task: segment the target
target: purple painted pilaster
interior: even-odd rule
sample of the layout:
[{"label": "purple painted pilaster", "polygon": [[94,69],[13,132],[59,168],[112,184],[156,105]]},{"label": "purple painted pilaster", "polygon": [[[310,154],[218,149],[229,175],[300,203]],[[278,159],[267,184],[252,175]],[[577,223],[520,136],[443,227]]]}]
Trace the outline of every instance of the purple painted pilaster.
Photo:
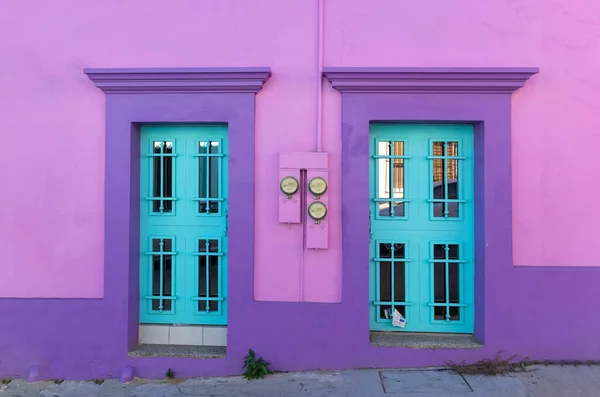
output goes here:
[{"label": "purple painted pilaster", "polygon": [[506,294],[506,286],[510,284],[509,273],[512,268],[512,203],[510,105],[511,93],[523,85],[531,75],[537,73],[537,69],[480,68],[329,68],[323,74],[342,95],[342,191],[344,292],[350,287],[353,297],[359,297],[355,303],[359,317],[367,318],[368,300],[368,284],[351,282],[368,279],[369,226],[368,205],[368,142],[370,122],[470,123],[475,126],[475,252],[475,334],[481,341],[494,340],[495,334],[487,334],[499,328],[485,320],[497,318],[490,313],[504,313],[495,306],[499,297]]}]

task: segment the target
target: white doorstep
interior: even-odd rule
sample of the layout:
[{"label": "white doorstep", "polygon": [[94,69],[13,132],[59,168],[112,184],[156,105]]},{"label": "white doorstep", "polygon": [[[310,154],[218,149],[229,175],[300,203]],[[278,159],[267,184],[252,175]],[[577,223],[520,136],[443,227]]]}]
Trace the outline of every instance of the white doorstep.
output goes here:
[{"label": "white doorstep", "polygon": [[147,324],[141,324],[139,327],[139,344],[179,345],[206,346],[227,346],[227,326],[215,326],[175,325]]}]

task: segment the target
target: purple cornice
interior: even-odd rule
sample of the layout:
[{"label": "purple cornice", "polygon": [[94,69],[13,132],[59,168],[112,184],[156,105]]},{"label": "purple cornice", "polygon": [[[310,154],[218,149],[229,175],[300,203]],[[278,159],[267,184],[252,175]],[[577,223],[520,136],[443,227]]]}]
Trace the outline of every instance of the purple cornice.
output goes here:
[{"label": "purple cornice", "polygon": [[511,93],[523,86],[526,81],[534,74],[539,72],[538,68],[529,67],[513,68],[509,67],[503,68],[434,68],[426,67],[422,68],[386,67],[330,67],[324,68],[323,75],[335,89],[343,93],[354,92],[385,92],[408,93],[477,93],[492,94]]},{"label": "purple cornice", "polygon": [[116,93],[191,93],[195,92],[210,93],[220,92],[239,93],[245,92],[250,93],[257,93],[271,75],[271,70],[267,67],[244,67],[242,68],[111,68],[88,68],[83,71],[95,84],[99,88],[107,94]]}]

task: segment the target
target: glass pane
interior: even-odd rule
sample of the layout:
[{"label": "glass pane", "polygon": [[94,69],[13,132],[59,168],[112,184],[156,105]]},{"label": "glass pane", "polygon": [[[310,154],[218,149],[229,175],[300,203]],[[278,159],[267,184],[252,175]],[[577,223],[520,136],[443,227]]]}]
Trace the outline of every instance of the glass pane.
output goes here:
[{"label": "glass pane", "polygon": [[[379,202],[379,215],[388,217],[391,216],[390,203],[391,202]],[[404,215],[404,202],[394,202],[393,205],[394,213],[394,217],[403,217]]]},{"label": "glass pane", "polygon": [[[168,297],[172,296],[172,255],[165,255],[163,261],[163,296],[168,296]],[[170,311],[172,302],[171,300],[164,300],[163,303],[164,309],[162,310]]]},{"label": "glass pane", "polygon": [[[447,172],[448,182],[448,198],[456,200],[459,199],[458,192],[458,185],[459,181],[458,170],[458,159],[449,159],[447,162],[448,169]],[[458,142],[447,142],[447,156],[458,156]],[[448,217],[459,217],[459,204],[455,202],[448,204]]]},{"label": "glass pane", "polygon": [[391,301],[391,262],[379,262],[380,272],[380,277],[379,284],[380,288],[379,295],[379,300],[383,302],[387,302]]},{"label": "glass pane", "polygon": [[386,156],[390,154],[389,147],[389,142],[386,142],[378,141],[377,146],[377,154],[380,156]]},{"label": "glass pane", "polygon": [[[379,201],[379,215],[392,217],[394,216],[403,217],[405,212],[405,203],[399,200],[405,199],[404,159],[392,158],[383,158],[378,160],[378,166],[377,185],[378,187],[377,198],[389,199],[389,201]],[[390,141],[388,142],[378,142],[377,154],[381,156],[404,156],[404,141]]]},{"label": "glass pane", "polygon": [[434,263],[434,303],[446,303],[446,295],[445,272],[445,263]]},{"label": "glass pane", "polygon": [[[459,178],[458,169],[458,159],[452,159],[444,158],[442,159],[433,159],[433,173],[432,177],[433,189],[433,199],[437,201],[433,203],[434,217],[459,217],[459,204],[455,202],[448,203],[446,200],[459,200],[458,189]],[[433,142],[432,151],[433,156],[458,157],[458,142],[452,141],[450,142]]]},{"label": "glass pane", "polygon": [[[172,255],[152,255],[152,272],[151,276],[152,282],[152,296],[172,296]],[[170,252],[172,249],[172,240],[168,239],[152,239],[152,252]],[[172,300],[152,299],[152,310],[159,310],[170,311],[172,307]]]},{"label": "glass pane", "polygon": [[[401,302],[405,301],[405,262],[394,262],[394,290],[393,301],[397,302]],[[393,255],[396,260],[405,258],[405,244],[395,243],[393,246]]]},{"label": "glass pane", "polygon": [[[432,177],[433,189],[433,200],[446,200],[446,193],[444,183],[444,172],[446,164],[444,159],[433,159],[433,173]],[[434,217],[443,217],[446,210],[446,202],[433,202],[434,210]],[[432,153],[433,156],[444,156],[445,142],[433,142]]]},{"label": "glass pane", "polygon": [[460,308],[458,307],[450,307],[450,320],[452,321],[456,321],[460,320]]},{"label": "glass pane", "polygon": [[449,295],[450,303],[455,303],[455,304],[459,303],[460,282],[459,273],[459,263],[451,263],[448,265],[449,271]]},{"label": "glass pane", "polygon": [[[198,297],[206,297],[206,266],[207,256],[198,256],[198,292],[199,290]],[[204,310],[205,301],[199,301],[199,305],[199,310]],[[200,302],[202,302],[202,305],[200,305]]]},{"label": "glass pane", "polygon": [[[160,272],[161,260],[159,255],[153,255],[152,258],[152,296],[160,296]],[[161,301],[152,299],[152,309],[157,311],[160,309],[160,305]]]},{"label": "glass pane", "polygon": [[[404,190],[404,159],[393,159],[394,173],[393,186],[394,198],[403,198]],[[395,156],[404,156],[404,142],[400,141],[392,143],[392,154]]]},{"label": "glass pane", "polygon": [[446,258],[446,254],[445,249],[446,245],[444,244],[435,244],[434,247],[434,259],[439,259],[443,260]]},{"label": "glass pane", "polygon": [[219,292],[218,277],[218,261],[220,257],[216,256],[209,257],[210,269],[210,278],[209,293],[211,297],[218,297]]},{"label": "glass pane", "polygon": [[210,198],[218,198],[220,193],[219,190],[219,157],[208,155],[213,154],[218,154],[220,151],[220,143],[216,141],[205,141],[198,143],[199,154],[207,155],[198,157],[199,164],[198,175],[198,196],[207,200],[199,201],[199,212],[204,213],[217,213],[219,210],[219,201],[208,200]]},{"label": "glass pane", "polygon": [[379,246],[379,257],[382,258],[391,258],[391,244],[389,243],[380,243]]},{"label": "glass pane", "polygon": [[201,240],[198,240],[198,251],[201,252],[206,252],[207,250],[207,240],[203,239],[199,239]]},{"label": "glass pane", "polygon": [[[449,320],[446,318],[447,308],[443,306],[439,307],[435,307],[434,310],[434,319],[437,320]],[[451,321],[456,321],[460,320],[460,308],[458,307],[449,307],[450,318],[448,319]]]},{"label": "glass pane", "polygon": [[152,252],[171,252],[172,250],[172,240],[170,239],[152,239]]},{"label": "glass pane", "polygon": [[[167,156],[163,158],[164,163],[163,188],[163,197],[172,198],[173,196],[173,156]],[[163,202],[163,212],[172,212],[173,206],[173,200],[168,200]],[[173,154],[173,142],[165,142],[164,153],[167,154]]]},{"label": "glass pane", "polygon": [[[160,155],[153,157],[152,178],[152,198],[173,198],[173,156],[161,156],[162,154],[173,154],[173,142],[169,141],[153,141],[153,154]],[[152,212],[172,212],[173,206],[173,200],[153,200]]]},{"label": "glass pane", "polygon": [[[208,291],[208,297],[216,298],[219,297],[219,257],[215,255],[207,256],[202,255],[198,257],[198,285],[199,297],[207,297],[207,289]],[[200,252],[206,253],[207,243],[208,240],[209,252],[219,252],[218,240],[214,239],[209,240],[201,239],[198,242],[198,248]],[[219,301],[208,301],[209,311],[217,311],[219,307]],[[198,311],[206,311],[207,300],[198,300]],[[207,273],[207,260],[209,265],[208,274]]]},{"label": "glass pane", "polygon": [[[152,186],[152,198],[160,197],[160,185],[161,163],[161,157],[152,157],[153,163]],[[161,204],[159,200],[152,200],[152,212],[159,212]]]},{"label": "glass pane", "polygon": [[[209,257],[210,276],[209,285],[209,297],[219,297],[219,267],[218,267],[220,258],[214,255]],[[214,253],[219,253],[219,240],[215,239],[211,239],[209,242],[209,252]],[[209,301],[210,311],[218,311],[219,302],[217,301]]]},{"label": "glass pane", "polygon": [[435,307],[434,310],[434,319],[437,320],[446,320],[446,307]]},{"label": "glass pane", "polygon": [[405,262],[394,262],[394,292],[393,301],[398,302],[405,302]]},{"label": "glass pane", "polygon": [[451,260],[458,260],[459,258],[459,245],[457,244],[449,244],[448,247],[449,251],[448,258]]},{"label": "glass pane", "polygon": [[[161,193],[161,176],[162,164],[161,157],[152,157],[153,162],[152,181],[152,198],[160,197]],[[153,154],[158,154],[162,153],[163,147],[163,142],[155,141],[153,143]],[[159,212],[161,204],[160,201],[153,201],[152,212]]]},{"label": "glass pane", "polygon": [[394,246],[394,258],[397,259],[404,259],[405,257],[405,245],[403,244],[395,243]]},{"label": "glass pane", "polygon": [[[459,258],[459,244],[436,244],[434,247],[434,260],[440,260],[440,262],[434,262],[433,268],[434,286],[434,303],[441,303],[460,304],[460,266],[458,262],[451,262],[452,260],[457,261]],[[450,315],[449,320],[460,320],[460,307],[434,307],[434,316],[435,320],[448,320],[446,314]],[[448,270],[448,274],[446,274],[446,265]]]}]

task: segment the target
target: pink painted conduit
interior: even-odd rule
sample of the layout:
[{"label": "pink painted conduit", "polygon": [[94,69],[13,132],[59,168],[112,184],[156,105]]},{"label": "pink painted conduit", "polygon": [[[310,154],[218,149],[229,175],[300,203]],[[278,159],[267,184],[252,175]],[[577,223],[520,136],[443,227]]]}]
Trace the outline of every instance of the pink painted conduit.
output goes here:
[{"label": "pink painted conduit", "polygon": [[324,0],[318,0],[318,48],[317,93],[317,141],[316,148],[317,152],[322,152],[322,139],[323,141],[322,133],[323,115],[322,117],[323,109],[323,79],[322,75],[324,52]]},{"label": "pink painted conduit", "polygon": [[[322,135],[323,105],[323,77],[322,77],[324,45],[324,0],[318,0],[318,40],[317,45],[318,49],[317,60],[317,106],[316,129],[316,152],[322,152],[322,143],[323,139]],[[306,187],[306,170],[301,170],[301,200],[303,200],[301,207],[302,243],[300,253],[299,286],[299,301],[304,302],[304,254],[306,243],[306,223],[307,219],[306,214],[307,206]]]}]

